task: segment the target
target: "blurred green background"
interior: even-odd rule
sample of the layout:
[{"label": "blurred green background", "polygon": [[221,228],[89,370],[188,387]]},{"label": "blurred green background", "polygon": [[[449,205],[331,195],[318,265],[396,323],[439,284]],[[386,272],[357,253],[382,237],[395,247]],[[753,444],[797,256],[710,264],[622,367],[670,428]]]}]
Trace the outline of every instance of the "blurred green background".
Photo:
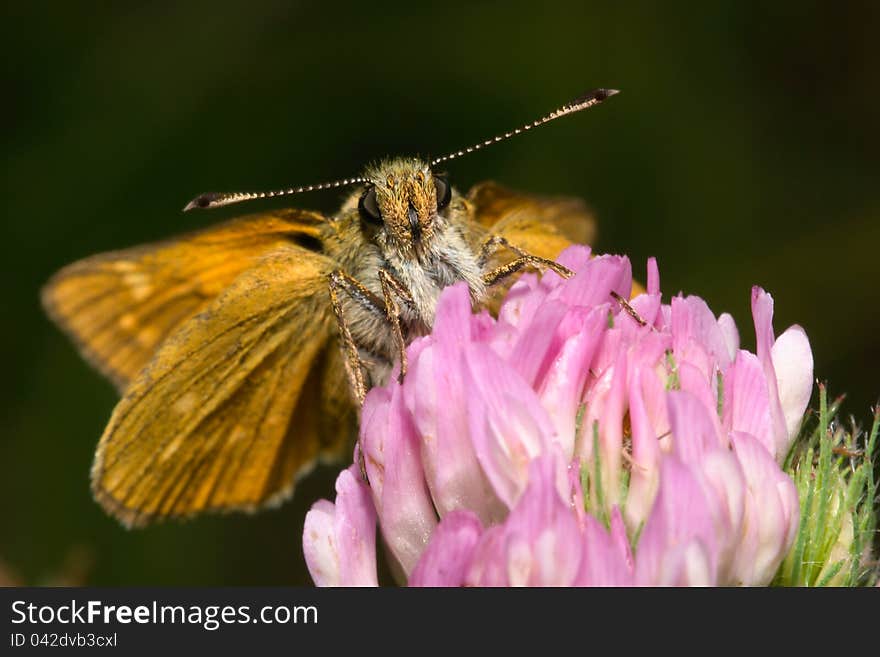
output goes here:
[{"label": "blurred green background", "polygon": [[[246,210],[182,214],[179,208],[201,191],[275,188],[349,176],[383,154],[440,154],[526,122],[595,86],[620,87],[622,94],[600,107],[451,164],[450,175],[461,189],[488,177],[533,193],[581,195],[598,211],[601,250],[628,253],[640,274],[649,255],[659,258],[663,291],[701,294],[716,312],[732,311],[747,347],[755,347],[749,309],[750,285],[761,284],[776,297],[776,332],[795,322],[804,326],[815,349],[816,375],[850,396],[844,409],[865,421],[880,391],[878,333],[880,213],[880,134],[878,130],[880,5],[876,3],[726,1],[699,4],[573,3],[296,3],[292,2],[6,3],[4,10],[4,194],[2,363],[4,367],[0,451],[0,570],[25,582],[74,581],[96,584],[306,584],[300,542],[303,515],[313,500],[332,495],[333,470],[325,469],[302,484],[293,503],[256,516],[215,517],[132,532],[124,531],[91,500],[87,480],[94,447],[117,398],[113,388],[79,358],[70,343],[43,317],[38,288],[58,267],[93,253],[147,242],[206,225]],[[331,191],[297,198],[286,203],[331,211],[341,196]]]}]

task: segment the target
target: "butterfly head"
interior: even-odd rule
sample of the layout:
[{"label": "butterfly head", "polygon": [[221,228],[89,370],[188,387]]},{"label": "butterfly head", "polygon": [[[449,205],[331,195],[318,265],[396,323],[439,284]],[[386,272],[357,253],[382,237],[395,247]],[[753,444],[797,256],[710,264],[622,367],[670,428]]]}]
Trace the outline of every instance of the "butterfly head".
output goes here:
[{"label": "butterfly head", "polygon": [[383,241],[404,254],[417,254],[429,245],[434,234],[443,211],[450,203],[452,192],[451,187],[445,177],[434,173],[427,162],[411,158],[398,158],[382,162],[369,168],[364,176],[368,181],[358,203],[358,211],[365,226],[382,234]]}]

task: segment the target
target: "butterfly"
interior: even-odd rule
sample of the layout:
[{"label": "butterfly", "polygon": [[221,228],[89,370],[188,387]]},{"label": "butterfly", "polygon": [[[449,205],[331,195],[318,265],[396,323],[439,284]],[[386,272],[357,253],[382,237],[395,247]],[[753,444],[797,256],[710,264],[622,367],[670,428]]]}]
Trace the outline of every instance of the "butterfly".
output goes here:
[{"label": "butterfly", "polygon": [[521,128],[436,159],[394,158],[369,167],[362,176],[318,185],[261,193],[201,194],[184,209],[191,210],[331,188],[354,187],[337,213],[329,217],[309,210],[287,209],[253,214],[166,241],[92,256],[61,269],[44,287],[41,300],[49,316],[69,335],[87,361],[112,380],[122,395],[96,448],[90,487],[101,506],[128,528],[168,518],[187,518],[203,512],[250,511],[277,505],[292,495],[297,481],[320,461],[338,461],[352,449],[360,403],[371,386],[386,382],[396,362],[402,377],[406,371],[405,348],[414,337],[430,331],[437,299],[444,286],[465,280],[476,307],[494,307],[502,289],[524,268],[552,269],[564,276],[571,273],[552,261],[567,245],[592,241],[594,224],[590,211],[580,199],[531,197],[487,181],[461,195],[437,166],[565,115],[599,104],[617,91],[598,89]]}]

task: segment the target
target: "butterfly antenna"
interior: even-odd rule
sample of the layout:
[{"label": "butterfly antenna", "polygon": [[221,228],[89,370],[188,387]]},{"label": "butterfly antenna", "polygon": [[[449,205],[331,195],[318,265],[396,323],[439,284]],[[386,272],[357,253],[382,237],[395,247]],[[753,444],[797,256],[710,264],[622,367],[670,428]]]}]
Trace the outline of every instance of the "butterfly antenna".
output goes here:
[{"label": "butterfly antenna", "polygon": [[278,190],[259,192],[204,193],[195,198],[186,205],[183,210],[188,211],[195,209],[207,209],[225,206],[251,200],[279,197],[314,191],[337,188],[360,183],[369,182],[365,177],[356,177],[318,184]]},{"label": "butterfly antenna", "polygon": [[620,92],[614,89],[595,89],[569,103],[564,105],[547,115],[512,131],[504,133],[461,150],[453,152],[441,157],[434,159],[430,163],[432,167],[438,164],[469,154],[482,148],[502,141],[547,123],[563,116],[584,110],[599,104],[608,98]]}]

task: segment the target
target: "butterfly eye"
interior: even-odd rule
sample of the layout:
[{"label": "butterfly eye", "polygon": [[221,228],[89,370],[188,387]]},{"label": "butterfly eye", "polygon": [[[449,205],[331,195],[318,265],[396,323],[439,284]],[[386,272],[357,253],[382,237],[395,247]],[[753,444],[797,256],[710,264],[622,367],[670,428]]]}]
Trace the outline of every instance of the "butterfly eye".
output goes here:
[{"label": "butterfly eye", "polygon": [[382,216],[378,204],[375,188],[370,186],[361,197],[358,204],[358,209],[361,216],[365,221],[375,224],[380,224],[382,221]]},{"label": "butterfly eye", "polygon": [[448,181],[445,177],[434,175],[434,182],[437,195],[437,210],[440,211],[444,209],[449,203],[451,199],[451,187]]}]

